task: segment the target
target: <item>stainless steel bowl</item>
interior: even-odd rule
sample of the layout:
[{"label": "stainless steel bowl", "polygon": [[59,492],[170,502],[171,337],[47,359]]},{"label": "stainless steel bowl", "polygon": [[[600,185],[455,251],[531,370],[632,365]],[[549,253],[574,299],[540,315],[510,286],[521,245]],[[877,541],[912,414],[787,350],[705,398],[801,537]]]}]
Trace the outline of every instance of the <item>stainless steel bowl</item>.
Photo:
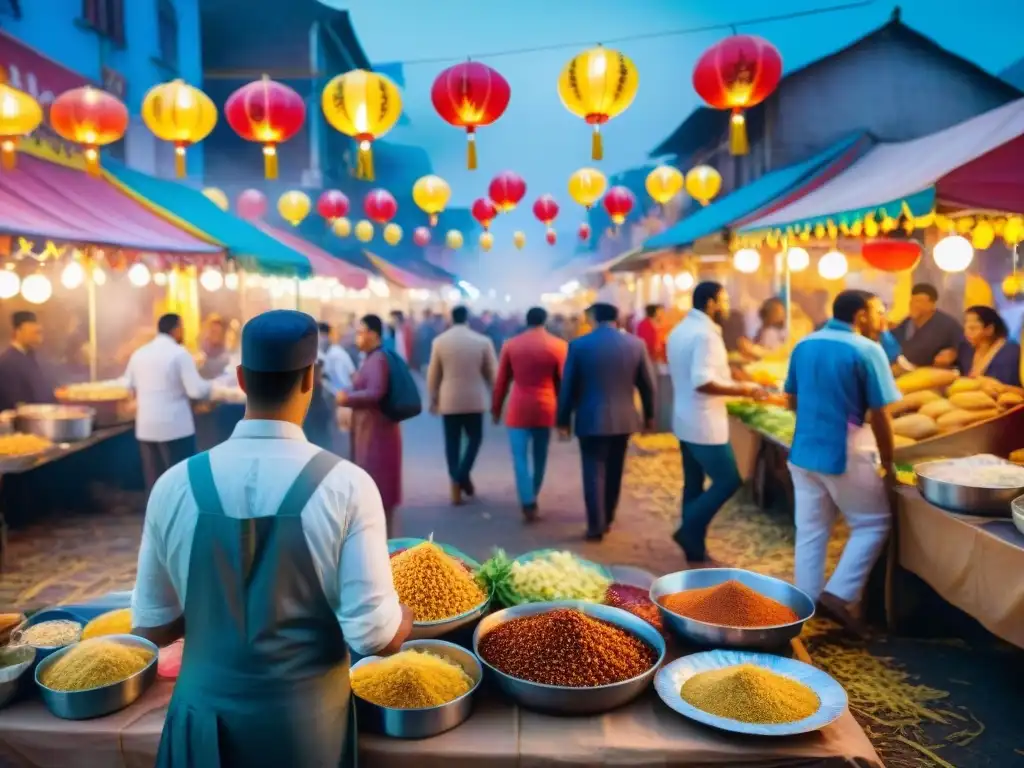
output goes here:
[{"label": "stainless steel bowl", "polygon": [[3,411],[0,411],[0,435],[8,435],[14,433],[14,427],[16,412],[12,410],[7,410]]},{"label": "stainless steel bowl", "polygon": [[[473,639],[473,649],[480,661],[503,692],[519,704],[530,709],[559,714],[581,715],[603,713],[619,707],[633,700],[647,688],[664,659],[666,651],[665,640],[653,626],[623,609],[579,601],[560,601],[556,602],[526,604],[502,610],[484,618],[477,627]],[[658,658],[649,670],[638,676],[622,682],[594,687],[578,687],[556,686],[532,682],[508,675],[488,663],[479,653],[479,644],[482,638],[499,625],[514,619],[542,614],[563,609],[576,609],[592,617],[616,625],[642,640],[656,651]]]},{"label": "stainless steel bowl", "polygon": [[17,694],[23,681],[25,674],[31,669],[36,657],[35,650],[30,646],[14,646],[0,649],[0,681],[0,709],[9,704]]},{"label": "stainless steel bowl", "polygon": [[[440,640],[413,640],[402,645],[402,650],[415,650],[428,651],[457,663],[473,681],[469,691],[453,701],[436,707],[412,709],[397,709],[380,706],[355,696],[360,729],[397,738],[416,739],[432,737],[456,727],[466,720],[472,712],[474,694],[479,686],[483,676],[482,668],[476,656],[460,646]],[[353,672],[361,667],[382,660],[377,656],[363,658],[351,667]]]},{"label": "stainless steel bowl", "polygon": [[[746,570],[733,568],[710,568],[683,571],[665,575],[656,580],[650,590],[650,598],[657,605],[668,628],[682,640],[693,644],[723,648],[778,648],[784,646],[793,638],[799,635],[805,622],[814,616],[815,610],[814,602],[807,594],[785,581]],[[665,608],[661,601],[665,596],[682,591],[716,586],[730,580],[735,580],[765,596],[791,608],[799,616],[796,622],[768,627],[748,628],[711,624],[686,617]]]},{"label": "stainless steel bowl", "polygon": [[1012,501],[1012,516],[1015,527],[1024,535],[1024,495]]},{"label": "stainless steel bowl", "polygon": [[26,644],[23,638],[23,633],[30,627],[48,621],[69,621],[79,624],[79,634],[71,643],[59,646],[27,646],[33,648],[35,657],[34,662],[37,665],[48,656],[78,641],[86,623],[77,613],[59,608],[53,609],[45,609],[34,614],[12,632],[11,645]]},{"label": "stainless steel bowl", "polygon": [[941,464],[947,464],[950,460],[946,459],[916,464],[915,469],[917,476],[917,486],[924,499],[933,505],[951,512],[970,515],[1007,518],[1011,518],[1011,504],[1014,499],[1024,494],[1024,486],[1013,488],[985,488],[966,486],[933,478],[928,475],[928,470]]},{"label": "stainless steel bowl", "polygon": [[95,410],[86,406],[68,405],[37,404],[20,406],[17,410],[16,423],[18,430],[47,439],[54,443],[64,443],[85,440],[92,435]]},{"label": "stainless steel bowl", "polygon": [[47,687],[40,681],[44,672],[78,644],[66,647],[53,653],[38,665],[35,672],[35,680],[45,705],[55,717],[71,720],[81,720],[99,717],[121,710],[133,703],[155,682],[157,675],[157,662],[159,649],[149,641],[133,635],[110,635],[95,640],[120,643],[145,649],[153,653],[150,662],[140,671],[120,682],[85,690],[68,692],[56,691]]}]

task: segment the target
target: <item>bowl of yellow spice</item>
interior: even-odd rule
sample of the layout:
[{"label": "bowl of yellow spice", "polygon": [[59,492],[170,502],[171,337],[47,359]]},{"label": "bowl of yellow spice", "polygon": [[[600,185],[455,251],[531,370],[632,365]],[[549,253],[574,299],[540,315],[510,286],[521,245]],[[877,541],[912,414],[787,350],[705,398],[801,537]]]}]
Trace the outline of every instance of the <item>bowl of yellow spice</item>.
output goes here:
[{"label": "bowl of yellow spice", "polygon": [[768,654],[739,651],[714,650],[685,656],[663,667],[655,676],[655,689],[665,704],[683,716],[712,727],[731,732],[764,736],[787,736],[819,730],[839,718],[847,707],[847,695],[842,686],[826,673],[800,661]]},{"label": "bowl of yellow spice", "polygon": [[360,729],[397,738],[417,739],[431,737],[456,727],[467,719],[472,711],[474,694],[482,679],[482,667],[474,654],[457,645],[439,640],[416,640],[405,643],[399,653],[388,657],[367,657],[354,664],[350,671],[352,691],[355,696]]}]

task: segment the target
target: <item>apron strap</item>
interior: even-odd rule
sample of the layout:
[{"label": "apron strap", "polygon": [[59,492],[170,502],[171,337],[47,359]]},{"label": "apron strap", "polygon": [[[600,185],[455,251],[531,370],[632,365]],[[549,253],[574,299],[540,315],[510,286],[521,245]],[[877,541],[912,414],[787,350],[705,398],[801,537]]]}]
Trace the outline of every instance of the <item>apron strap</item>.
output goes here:
[{"label": "apron strap", "polygon": [[326,450],[322,450],[313,457],[304,467],[287,492],[276,513],[276,517],[299,517],[302,511],[327,476],[342,459],[338,456]]},{"label": "apron strap", "polygon": [[192,492],[200,512],[206,514],[224,516],[224,510],[214,481],[209,454],[207,451],[194,456],[188,460],[187,469]]}]

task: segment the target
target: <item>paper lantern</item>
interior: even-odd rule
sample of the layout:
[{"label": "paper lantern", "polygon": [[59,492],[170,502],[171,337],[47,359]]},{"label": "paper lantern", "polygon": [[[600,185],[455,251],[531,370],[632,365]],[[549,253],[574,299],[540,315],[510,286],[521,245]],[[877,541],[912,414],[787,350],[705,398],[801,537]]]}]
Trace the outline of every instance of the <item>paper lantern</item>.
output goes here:
[{"label": "paper lantern", "polygon": [[99,286],[104,286],[107,282],[107,276],[105,271],[100,266],[94,266],[91,272],[91,278],[94,285]]},{"label": "paper lantern", "polygon": [[480,247],[483,251],[488,252],[492,249],[494,242],[494,237],[492,233],[485,231],[480,234],[479,239],[479,243]]},{"label": "paper lantern", "polygon": [[526,192],[526,183],[519,175],[511,171],[504,171],[493,178],[488,188],[489,196],[500,212],[511,212],[523,198]]},{"label": "paper lantern", "polygon": [[352,225],[350,220],[344,216],[334,220],[332,224],[332,230],[336,236],[343,238],[348,237],[352,232]]},{"label": "paper lantern", "polygon": [[862,246],[861,255],[868,264],[878,270],[889,272],[899,272],[913,269],[917,266],[922,254],[922,247],[917,241],[883,238],[866,241]]},{"label": "paper lantern", "polygon": [[788,268],[791,273],[796,273],[805,271],[810,264],[810,255],[804,248],[795,246],[789,248],[786,252],[785,257]]},{"label": "paper lantern", "polygon": [[237,204],[237,210],[240,217],[248,220],[252,220],[261,218],[266,214],[267,206],[267,200],[265,195],[261,191],[254,189],[247,189],[240,194]]},{"label": "paper lantern", "polygon": [[202,91],[179,79],[156,85],[147,92],[142,103],[142,118],[151,132],[161,140],[174,143],[176,175],[180,178],[186,176],[186,151],[189,146],[205,139],[213,130],[217,122],[217,110],[212,100]]},{"label": "paper lantern", "polygon": [[21,286],[21,280],[18,274],[14,270],[12,265],[4,269],[0,269],[0,300],[4,300],[11,299],[19,293]]},{"label": "paper lantern", "polygon": [[545,234],[545,239],[548,244],[552,246],[556,244],[557,240],[557,236],[556,232],[552,229],[548,229]]},{"label": "paper lantern", "polygon": [[837,250],[832,250],[821,257],[818,264],[818,272],[821,277],[826,280],[836,280],[840,279],[846,275],[848,271],[848,261],[845,255],[841,252]]},{"label": "paper lantern", "polygon": [[129,281],[133,286],[141,288],[147,286],[151,281],[151,274],[147,266],[141,262],[137,262],[128,269],[127,276]]},{"label": "paper lantern", "polygon": [[354,230],[355,237],[360,241],[365,243],[371,241],[374,235],[374,228],[371,222],[365,220],[361,220],[356,223]]},{"label": "paper lantern", "polygon": [[635,201],[635,197],[629,189],[623,186],[613,186],[603,198],[603,205],[611,220],[617,226],[623,224],[634,206]]},{"label": "paper lantern", "polygon": [[415,182],[412,192],[413,199],[416,205],[428,215],[431,226],[436,225],[440,213],[444,211],[451,197],[451,188],[445,180],[435,175],[428,175],[422,177]]},{"label": "paper lantern", "polygon": [[491,223],[498,214],[498,210],[494,203],[488,198],[478,198],[473,203],[471,207],[471,214],[474,218],[482,227],[485,231],[489,230]]},{"label": "paper lantern", "polygon": [[213,187],[208,187],[203,190],[202,194],[219,208],[223,211],[227,211],[230,207],[230,203],[226,194],[221,189]]},{"label": "paper lantern", "polygon": [[71,261],[66,265],[61,274],[61,283],[65,289],[73,290],[81,286],[85,280],[85,271],[82,265],[77,261]]},{"label": "paper lantern", "polygon": [[579,225],[577,232],[578,238],[583,242],[588,241],[591,235],[591,229],[589,223],[584,222]]},{"label": "paper lantern", "polygon": [[1018,216],[1012,216],[1008,218],[1003,227],[1002,236],[1005,242],[1012,247],[1015,248],[1017,244],[1024,240],[1024,217]]},{"label": "paper lantern", "polygon": [[934,246],[932,255],[937,266],[943,271],[953,273],[962,272],[968,268],[973,260],[974,254],[974,249],[970,241],[959,235],[949,235],[941,240]]},{"label": "paper lantern", "polygon": [[322,108],[327,121],[338,131],[353,138],[358,143],[357,178],[372,181],[374,177],[372,150],[372,142],[386,134],[399,119],[402,109],[401,93],[395,83],[384,75],[358,68],[331,79],[322,92]]},{"label": "paper lantern", "polygon": [[155,286],[160,287],[165,287],[168,283],[168,276],[166,272],[157,272],[153,274],[153,282]]},{"label": "paper lantern", "polygon": [[526,242],[526,236],[524,232],[520,231],[515,231],[513,234],[513,243],[517,249],[521,249],[525,246]]},{"label": "paper lantern", "polygon": [[385,224],[395,217],[397,210],[397,203],[395,199],[386,189],[375,189],[368,193],[364,199],[364,211],[369,219],[379,224]]},{"label": "paper lantern", "polygon": [[708,49],[698,60],[693,73],[693,86],[698,95],[714,109],[732,110],[730,126],[730,150],[733,155],[748,154],[749,146],[745,124],[744,111],[761,103],[775,90],[782,76],[782,59],[777,49],[763,38],[750,35],[732,35]]},{"label": "paper lantern", "polygon": [[83,147],[87,171],[95,176],[100,172],[99,152],[101,147],[120,140],[126,132],[129,122],[129,114],[125,105],[113,95],[90,86],[85,86],[64,92],[50,104],[49,117],[51,125],[56,133],[67,141],[79,144]]},{"label": "paper lantern", "polygon": [[43,113],[38,102],[27,93],[0,82],[0,167],[11,171],[16,165],[16,145],[19,140],[30,135],[42,123]]},{"label": "paper lantern", "polygon": [[240,285],[240,278],[238,274],[234,272],[229,272],[224,275],[224,287],[230,291],[237,291]]},{"label": "paper lantern", "polygon": [[464,238],[461,232],[453,229],[446,232],[445,242],[448,249],[455,250],[461,249],[464,244]]},{"label": "paper lantern", "polygon": [[653,169],[646,177],[645,186],[649,196],[660,205],[664,205],[676,197],[684,189],[685,178],[681,171],[673,166],[662,165]]},{"label": "paper lantern", "polygon": [[708,205],[712,199],[717,196],[721,188],[722,182],[721,176],[715,168],[707,165],[698,165],[687,172],[685,179],[685,187],[687,192],[703,206]]},{"label": "paper lantern", "polygon": [[974,227],[971,233],[971,244],[975,250],[985,250],[991,246],[995,239],[995,230],[991,223],[986,220],[980,220]]},{"label": "paper lantern", "polygon": [[298,226],[308,215],[311,209],[311,202],[309,197],[301,191],[291,190],[282,194],[278,200],[277,207],[278,212],[283,219],[294,226]]},{"label": "paper lantern", "polygon": [[1004,294],[1008,299],[1015,300],[1024,296],[1024,279],[1019,275],[1015,274],[1011,274],[1002,281],[1001,287]]},{"label": "paper lantern", "polygon": [[674,279],[674,287],[680,291],[690,291],[694,286],[696,281],[694,276],[691,272],[685,271],[677,274]]},{"label": "paper lantern", "polygon": [[383,237],[386,243],[393,246],[399,244],[403,236],[403,230],[398,224],[390,223],[384,227],[383,233]]},{"label": "paper lantern", "polygon": [[413,240],[416,245],[420,247],[425,247],[430,243],[432,235],[431,234],[431,230],[427,227],[422,226],[415,229],[413,235]]},{"label": "paper lantern", "polygon": [[206,267],[201,273],[199,277],[199,283],[207,292],[217,292],[224,286],[224,277],[220,271],[211,267]]},{"label": "paper lantern", "polygon": [[549,229],[559,213],[559,206],[553,196],[549,194],[544,194],[537,198],[533,206],[533,212],[535,217]]},{"label": "paper lantern", "polygon": [[350,208],[350,203],[348,197],[339,190],[333,189],[323,191],[317,201],[317,211],[320,216],[327,221],[332,223],[341,218],[347,215]]},{"label": "paper lantern", "polygon": [[761,259],[760,254],[757,250],[751,249],[741,249],[734,254],[733,259],[733,265],[736,270],[745,274],[751,274],[757,272],[760,267]]},{"label": "paper lantern", "polygon": [[433,106],[443,120],[456,127],[465,128],[467,135],[467,169],[473,170],[477,169],[477,154],[475,137],[476,127],[492,124],[503,115],[508,105],[511,93],[509,84],[496,70],[479,62],[468,61],[443,70],[434,81],[431,92]]},{"label": "paper lantern", "polygon": [[20,290],[22,298],[27,302],[31,304],[43,304],[51,298],[53,291],[52,285],[49,279],[43,274],[35,273],[24,278],[21,282]]},{"label": "paper lantern", "polygon": [[232,129],[243,139],[261,144],[263,148],[265,179],[276,179],[278,174],[277,146],[289,140],[301,129],[306,117],[305,101],[298,93],[288,86],[264,76],[259,80],[249,83],[234,91],[229,97],[224,107],[225,118]]},{"label": "paper lantern", "polygon": [[635,98],[638,86],[638,74],[634,63],[621,52],[599,46],[580,53],[569,61],[561,73],[558,83],[559,95],[566,109],[593,127],[592,148],[592,160],[600,160],[604,157],[600,130],[601,126],[627,109]]},{"label": "paper lantern", "polygon": [[571,175],[568,184],[568,191],[571,198],[579,204],[589,210],[603,196],[607,187],[607,179],[600,171],[590,168],[584,168],[578,170]]}]

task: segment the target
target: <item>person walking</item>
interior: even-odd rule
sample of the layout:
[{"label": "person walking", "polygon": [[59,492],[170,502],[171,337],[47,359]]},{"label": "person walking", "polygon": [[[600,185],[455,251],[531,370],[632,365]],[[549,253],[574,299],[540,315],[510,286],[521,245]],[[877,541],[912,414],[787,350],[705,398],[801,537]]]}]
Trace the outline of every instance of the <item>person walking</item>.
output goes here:
[{"label": "person walking", "polygon": [[636,334],[645,344],[649,358],[654,364],[666,362],[666,346],[664,309],[661,305],[650,304],[645,307],[645,318],[637,325]]},{"label": "person walking", "polygon": [[[715,282],[702,282],[693,290],[693,305],[686,317],[670,334],[667,341],[667,358],[673,390],[673,433],[679,441],[682,459],[683,483],[680,527],[672,537],[683,550],[690,568],[717,565],[706,553],[706,534],[712,519],[741,486],[741,478],[730,442],[726,401],[727,397],[752,396],[759,399],[766,394],[757,384],[735,382],[730,371],[722,326],[730,312],[729,296],[723,286]],[[711,485],[705,489],[706,479],[711,479]]]},{"label": "person walking", "polygon": [[[551,430],[555,422],[559,386],[568,348],[568,343],[545,330],[547,311],[540,307],[533,307],[526,314],[527,329],[506,342],[501,352],[492,402],[492,415],[495,424],[499,423],[506,397],[509,401],[505,421],[509,436],[518,496],[525,519],[531,522],[537,517],[537,498],[544,480]],[[532,455],[532,472],[529,464]]]},{"label": "person walking", "polygon": [[[580,445],[587,524],[586,540],[600,541],[613,523],[620,495],[626,452],[631,434],[653,426],[654,404],[654,386],[651,365],[642,341],[617,329],[618,311],[614,305],[597,303],[587,311],[595,330],[570,342],[558,398],[556,421],[562,439],[569,439],[573,427]],[[642,421],[635,407],[634,390],[639,391],[643,413]]]},{"label": "person walking", "polygon": [[[468,328],[469,311],[465,306],[458,306],[452,312],[452,327],[439,335],[433,342],[427,376],[427,389],[431,412],[441,414],[443,421],[446,459],[449,474],[452,504],[462,504],[463,494],[470,497],[476,495],[471,475],[482,441],[484,412],[489,411],[497,364],[493,345],[489,337]],[[463,449],[463,434],[466,439]]]},{"label": "person walking", "polygon": [[[797,418],[789,462],[794,488],[796,532],[795,584],[817,602],[822,611],[860,635],[865,632],[859,604],[869,574],[883,547],[892,522],[887,485],[894,479],[892,420],[887,407],[901,398],[883,348],[871,338],[879,334],[886,314],[882,302],[871,293],[849,289],[835,297],[832,320],[797,344],[791,358],[785,389]],[[838,510],[850,529],[849,539],[831,578],[825,583],[826,550]],[[869,424],[874,441],[864,441],[864,425]],[[885,478],[877,472],[874,455],[877,450]]]}]

